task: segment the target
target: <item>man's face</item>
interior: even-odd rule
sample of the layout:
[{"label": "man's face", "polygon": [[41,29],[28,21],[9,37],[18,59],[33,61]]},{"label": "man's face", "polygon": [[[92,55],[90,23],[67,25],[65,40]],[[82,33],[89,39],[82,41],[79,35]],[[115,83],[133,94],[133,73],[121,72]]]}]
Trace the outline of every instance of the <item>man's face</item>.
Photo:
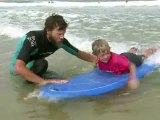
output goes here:
[{"label": "man's face", "polygon": [[49,31],[48,30],[48,34],[47,32],[49,38],[48,39],[53,42],[58,44],[62,42],[63,41],[66,30],[59,30],[59,27],[56,27],[56,28]]}]

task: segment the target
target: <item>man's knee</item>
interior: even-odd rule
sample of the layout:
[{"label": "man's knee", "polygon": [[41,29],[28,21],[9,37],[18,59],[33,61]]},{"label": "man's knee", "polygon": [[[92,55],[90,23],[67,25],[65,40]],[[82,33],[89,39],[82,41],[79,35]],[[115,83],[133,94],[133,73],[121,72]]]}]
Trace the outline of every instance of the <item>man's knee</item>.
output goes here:
[{"label": "man's knee", "polygon": [[46,71],[48,67],[48,61],[44,59],[40,59],[39,61],[38,59],[38,64],[40,64],[40,69],[44,69]]},{"label": "man's knee", "polygon": [[47,60],[43,59],[38,59],[40,60],[35,60],[35,61],[31,69],[34,73],[40,76],[44,74],[47,70],[48,66],[48,64]]}]

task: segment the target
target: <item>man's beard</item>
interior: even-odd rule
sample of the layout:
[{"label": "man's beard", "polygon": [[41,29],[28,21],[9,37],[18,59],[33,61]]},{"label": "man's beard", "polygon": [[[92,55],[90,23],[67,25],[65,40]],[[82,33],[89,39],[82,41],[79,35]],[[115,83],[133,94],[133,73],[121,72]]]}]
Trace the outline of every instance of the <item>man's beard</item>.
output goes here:
[{"label": "man's beard", "polygon": [[55,38],[51,36],[49,36],[49,40],[54,46],[58,47],[60,43],[56,42]]}]

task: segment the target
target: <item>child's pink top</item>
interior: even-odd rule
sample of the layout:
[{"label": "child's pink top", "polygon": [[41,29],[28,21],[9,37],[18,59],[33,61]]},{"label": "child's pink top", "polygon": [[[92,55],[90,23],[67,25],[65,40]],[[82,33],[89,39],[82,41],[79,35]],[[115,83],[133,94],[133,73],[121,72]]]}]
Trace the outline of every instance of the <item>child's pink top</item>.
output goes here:
[{"label": "child's pink top", "polygon": [[121,55],[111,52],[111,55],[109,61],[106,63],[104,63],[99,60],[97,63],[98,68],[103,71],[108,72],[113,72],[118,75],[129,72],[130,64],[130,63],[127,57],[123,55]]}]

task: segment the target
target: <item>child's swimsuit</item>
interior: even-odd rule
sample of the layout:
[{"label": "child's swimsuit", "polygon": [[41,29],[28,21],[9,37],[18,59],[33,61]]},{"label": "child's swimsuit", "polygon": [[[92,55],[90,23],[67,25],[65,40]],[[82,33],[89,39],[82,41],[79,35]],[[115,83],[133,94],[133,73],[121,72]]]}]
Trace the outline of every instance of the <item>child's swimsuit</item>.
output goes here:
[{"label": "child's swimsuit", "polygon": [[130,65],[130,61],[128,59],[125,55],[121,55],[111,52],[111,55],[109,61],[106,63],[103,62],[99,60],[97,64],[98,68],[103,71],[109,72],[113,72],[118,75],[121,74],[129,72]]},{"label": "child's swimsuit", "polygon": [[124,52],[126,53],[122,53],[119,55],[125,55],[128,59],[129,61],[133,63],[137,66],[140,66],[143,62],[145,58],[143,55],[138,55],[128,52]]},{"label": "child's swimsuit", "polygon": [[103,71],[109,72],[113,72],[118,75],[121,74],[129,72],[130,67],[130,63],[132,63],[136,65],[136,66],[140,66],[143,62],[143,56],[137,55],[132,53],[128,53],[130,52],[119,54],[121,55],[111,52],[111,56],[108,62],[106,63],[103,62],[99,60],[97,63],[98,68]]}]

